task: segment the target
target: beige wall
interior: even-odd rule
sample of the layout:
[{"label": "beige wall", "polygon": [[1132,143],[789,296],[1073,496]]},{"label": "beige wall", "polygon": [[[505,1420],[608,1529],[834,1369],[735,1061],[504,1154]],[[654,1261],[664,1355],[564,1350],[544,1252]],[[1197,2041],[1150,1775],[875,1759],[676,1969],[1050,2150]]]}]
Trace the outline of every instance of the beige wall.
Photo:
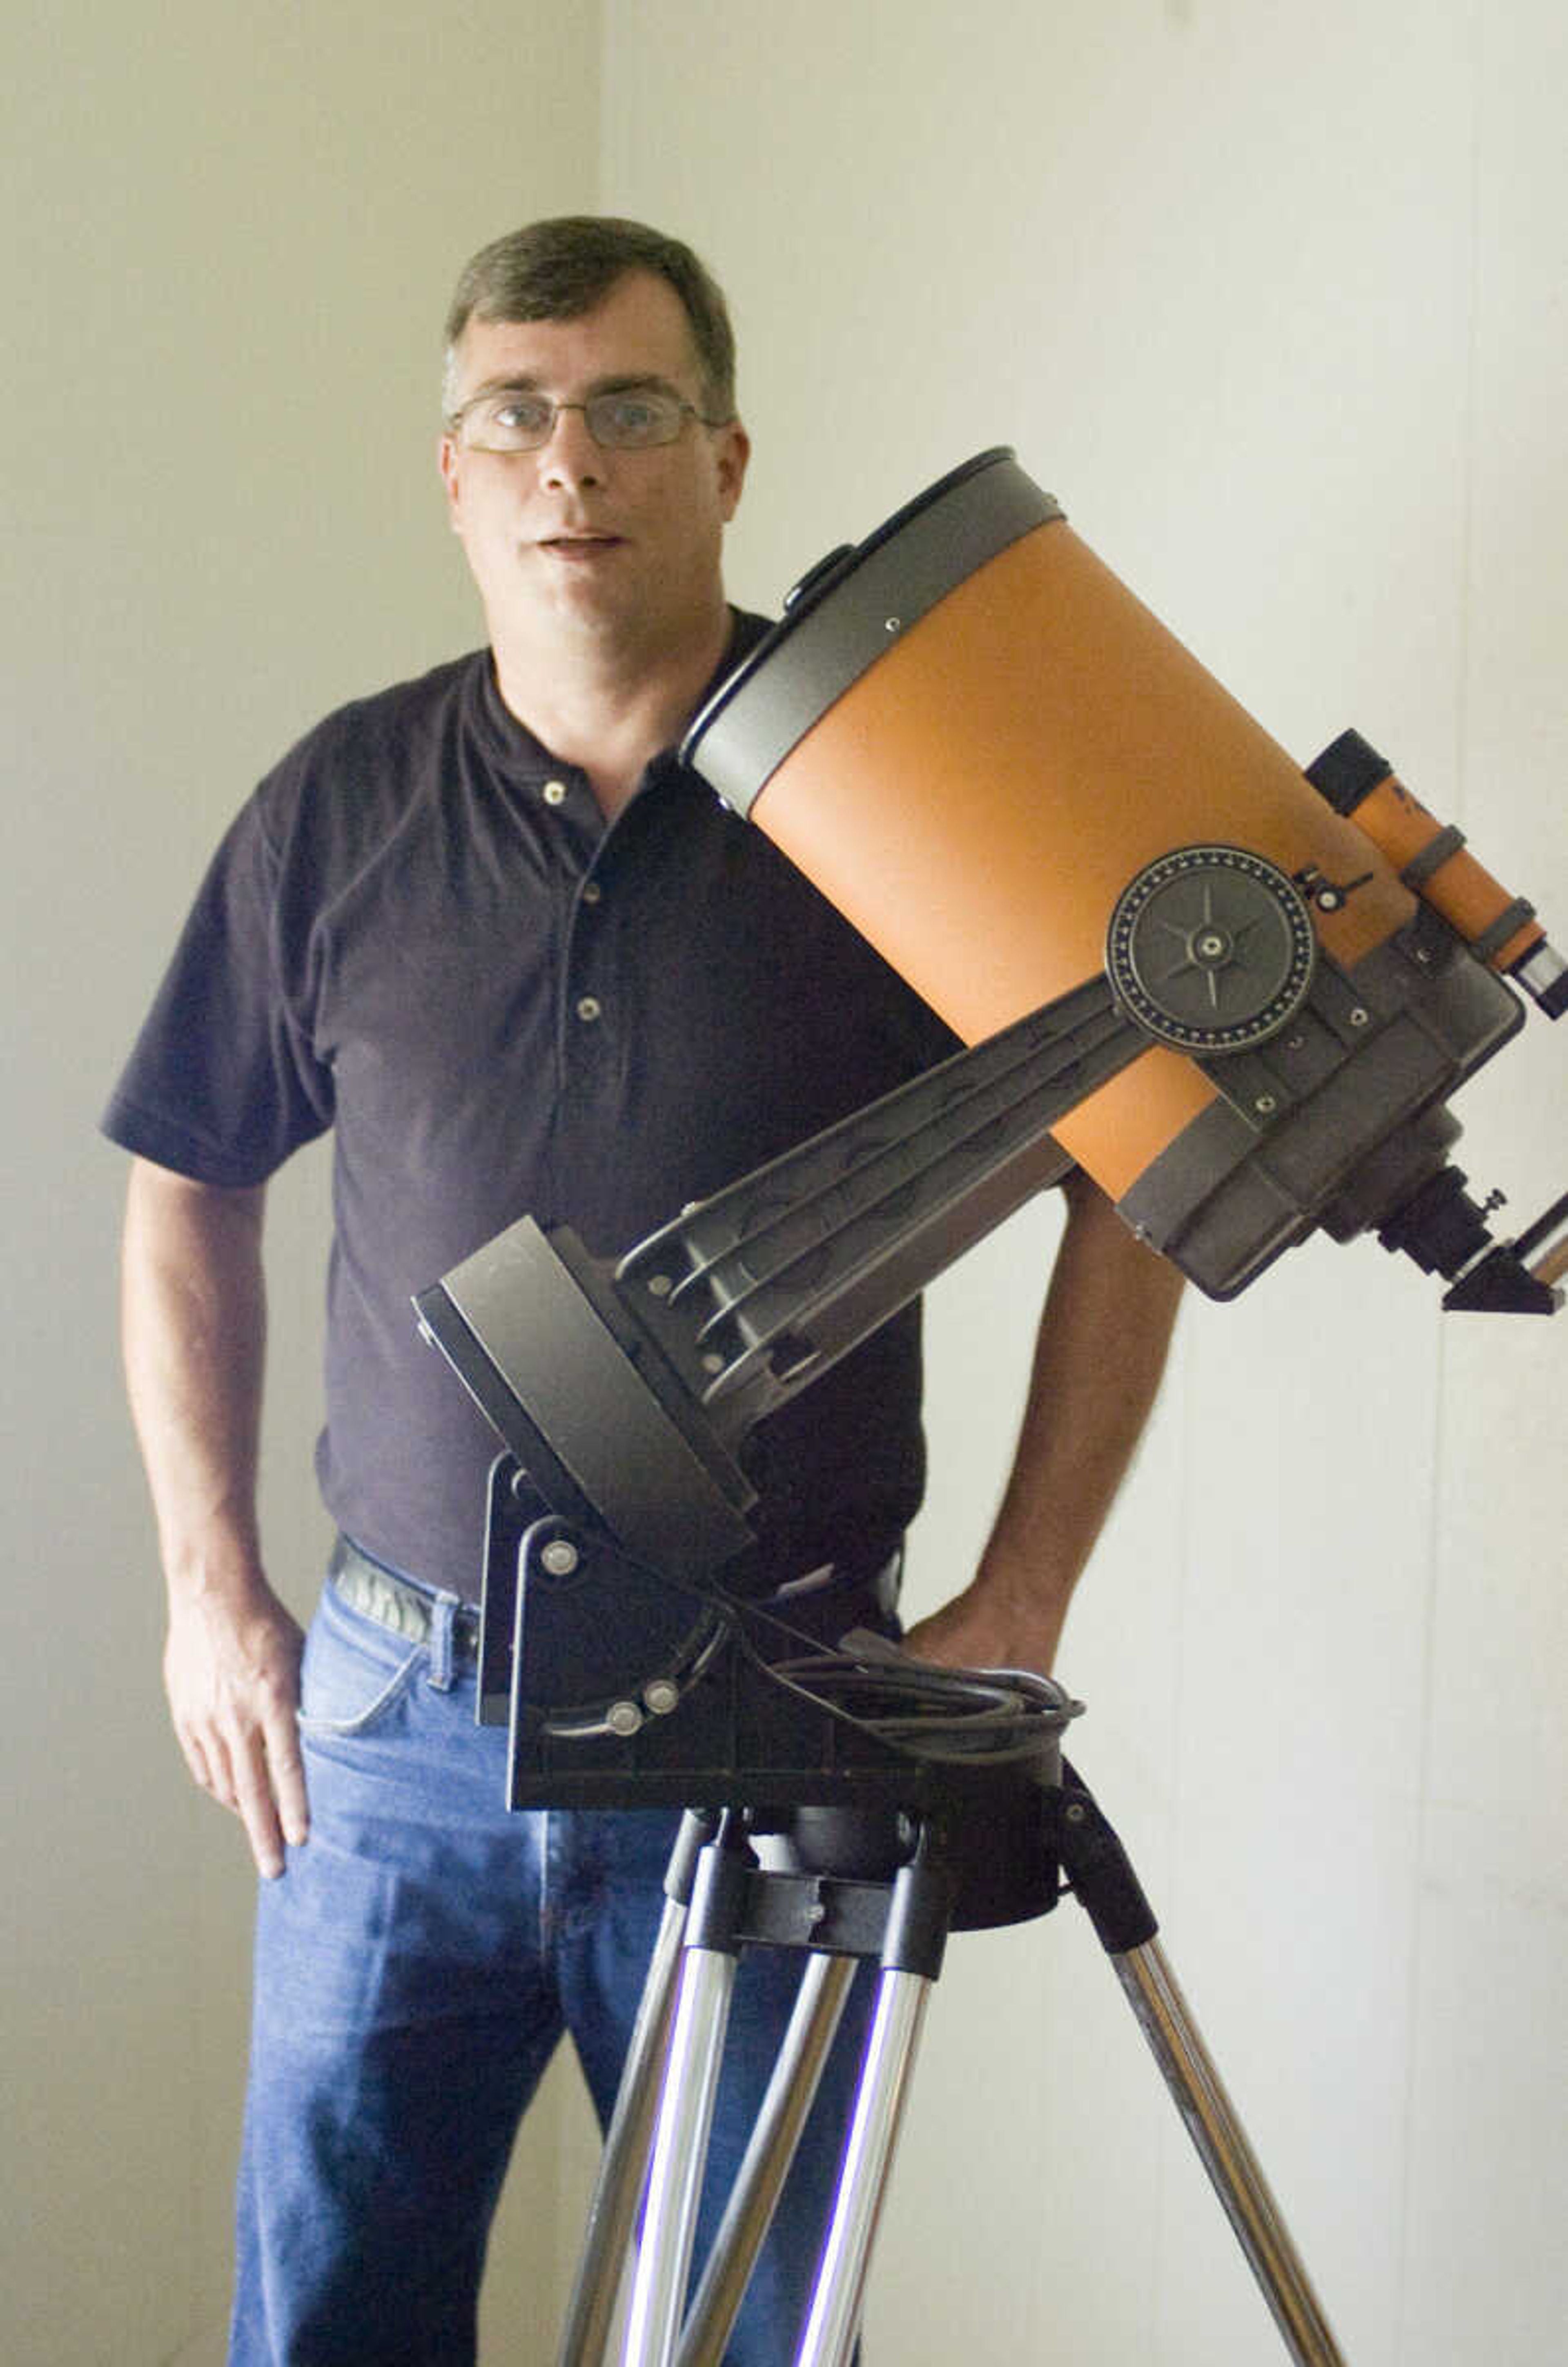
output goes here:
[{"label": "beige wall", "polygon": [[[428,475],[436,314],[457,261],[529,211],[596,201],[663,218],[701,243],[735,291],[758,464],[734,547],[736,590],[759,603],[974,448],[1010,438],[1092,542],[1303,758],[1353,719],[1568,934],[1561,659],[1568,606],[1562,416],[1564,32],[1551,0],[1300,7],[1119,0],[490,6],[24,6],[6,17],[4,158],[9,424],[4,556],[8,1307],[1,1437],[14,1576],[5,1788],[4,2349],[22,2367],[208,2367],[219,2355],[250,1899],[233,1831],[185,1788],[154,1692],[160,1623],[149,1535],[109,1347],[118,1168],[92,1123],[211,839],[257,771],[328,703],[470,642],[473,611]],[[1359,2367],[1511,2367],[1551,2355],[1562,2321],[1562,1728],[1561,1336],[1549,1326],[1463,1327],[1376,1250],[1311,1247],[1231,1309],[1190,1308],[1168,1401],[1069,1636],[1065,1674],[1089,1704],[1077,1757],[1135,1852],[1182,1974]],[[937,2003],[875,2279],[876,2353],[908,2367],[1030,2358],[1212,2367],[1273,2355],[1269,2327],[1086,1928],[1071,1908],[1026,1931],[955,1942]],[[933,1600],[972,1556],[1002,1463],[1051,1217],[1035,1211],[985,1246],[935,1295],[934,1499],[915,1547],[917,1596]],[[321,1169],[279,1184],[267,1522],[276,1575],[304,1607],[321,1529],[299,1475],[311,1430]],[[513,2179],[490,2308],[487,2360],[548,2356],[534,2332],[572,2237],[588,2146],[566,2082]],[[1463,1100],[1473,1172],[1530,1213],[1562,1180],[1562,1048],[1539,1023]]]},{"label": "beige wall", "polygon": [[[1009,439],[1090,541],[1303,762],[1353,721],[1568,934],[1564,388],[1567,37],[1553,0],[1324,0],[1310,8],[1223,0],[804,0],[788,9],[614,0],[606,14],[604,201],[676,219],[705,241],[740,309],[743,402],[759,447],[734,549],[737,587],[765,603],[832,543],[861,535],[967,453]],[[1190,1308],[1167,1404],[1068,1634],[1063,1673],[1089,1704],[1074,1752],[1142,1866],[1175,1960],[1358,2367],[1525,2367],[1559,2348],[1563,2320],[1562,1907],[1562,1336],[1548,1326],[1440,1317],[1435,1289],[1373,1247],[1313,1245],[1231,1308]],[[1272,2331],[1087,1926],[1072,1907],[1026,1931],[955,1941],[938,1998],[879,2258],[871,2318],[878,2356],[921,2367],[959,2360],[1218,2367],[1277,2356]],[[914,1547],[917,1599],[934,1600],[971,1560],[1006,1453],[1049,1219],[1029,1213],[940,1286],[932,1310],[935,1489]],[[1539,1020],[1461,1101],[1471,1172],[1533,1217],[1568,1168],[1562,1039]]]},{"label": "beige wall", "polygon": [[[187,1791],[157,1695],[160,1608],[149,1525],[120,1403],[111,1313],[122,1161],[93,1138],[96,1116],[210,844],[255,776],[324,707],[473,643],[478,621],[433,469],[441,316],[457,266],[479,242],[534,212],[593,202],[599,18],[590,5],[412,6],[392,0],[265,6],[257,0],[89,1],[59,10],[19,0],[0,34],[6,401],[3,737],[7,1282],[3,1426],[10,1615],[0,1815],[5,1853],[0,2351],[17,2367],[206,2367],[221,2355],[231,2171],[243,2044],[250,1891],[236,1827]],[[275,1367],[265,1525],[275,1574],[299,1607],[315,1592],[321,1535],[310,1489],[322,1169],[310,1161],[276,1187]]]}]

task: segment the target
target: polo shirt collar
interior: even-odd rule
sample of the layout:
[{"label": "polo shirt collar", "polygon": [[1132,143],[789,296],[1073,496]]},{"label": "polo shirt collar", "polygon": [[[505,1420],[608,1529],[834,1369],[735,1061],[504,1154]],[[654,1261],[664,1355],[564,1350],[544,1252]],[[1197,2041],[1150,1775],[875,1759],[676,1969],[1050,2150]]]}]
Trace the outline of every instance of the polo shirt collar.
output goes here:
[{"label": "polo shirt collar", "polygon": [[[508,707],[501,693],[492,652],[487,648],[475,653],[477,724],[493,759],[522,786],[533,786],[577,768],[564,765]],[[767,619],[731,607],[731,631],[726,651],[693,708],[694,716],[769,629]],[[637,793],[681,774],[674,743],[649,761]]]}]

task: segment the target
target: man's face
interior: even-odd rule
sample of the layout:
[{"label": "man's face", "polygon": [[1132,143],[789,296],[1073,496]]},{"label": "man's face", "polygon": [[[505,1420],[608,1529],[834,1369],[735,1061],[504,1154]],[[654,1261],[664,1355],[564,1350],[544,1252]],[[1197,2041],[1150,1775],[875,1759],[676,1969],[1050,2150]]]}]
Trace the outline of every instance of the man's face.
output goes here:
[{"label": "man's face", "polygon": [[[677,442],[646,450],[605,450],[592,441],[581,410],[560,412],[547,445],[536,451],[505,454],[466,448],[459,436],[443,436],[439,457],[451,516],[480,592],[493,643],[521,650],[609,643],[656,658],[710,634],[721,603],[721,532],[739,502],[749,447],[739,424],[714,430],[689,417]],[[626,274],[593,311],[573,320],[523,323],[469,320],[457,348],[456,406],[483,391],[516,388],[575,404],[611,388],[640,384],[670,388],[699,411],[706,407],[687,317],[672,288],[653,274]]]}]

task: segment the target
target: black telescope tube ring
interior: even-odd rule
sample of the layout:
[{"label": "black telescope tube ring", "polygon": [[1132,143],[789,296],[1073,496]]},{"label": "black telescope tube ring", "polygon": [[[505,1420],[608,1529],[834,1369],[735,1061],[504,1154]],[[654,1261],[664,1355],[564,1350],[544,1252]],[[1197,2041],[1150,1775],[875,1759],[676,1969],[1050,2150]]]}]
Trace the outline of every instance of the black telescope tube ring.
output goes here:
[{"label": "black telescope tube ring", "polygon": [[861,543],[818,564],[785,599],[785,616],[724,681],[695,719],[681,748],[681,758],[745,818],[782,763],[829,710],[909,629],[981,567],[1027,533],[1065,515],[1057,502],[1028,478],[1010,447],[996,447],[952,470]]}]

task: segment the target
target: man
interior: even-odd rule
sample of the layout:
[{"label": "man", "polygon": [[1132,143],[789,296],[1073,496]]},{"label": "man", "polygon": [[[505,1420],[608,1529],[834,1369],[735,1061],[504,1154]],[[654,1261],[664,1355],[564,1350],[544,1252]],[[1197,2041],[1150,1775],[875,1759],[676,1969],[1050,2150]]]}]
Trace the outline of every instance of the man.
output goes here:
[{"label": "man", "polygon": [[[193,1778],[242,1818],[263,1881],[231,2359],[432,2367],[469,2360],[485,2237],[516,2122],[564,2025],[606,2112],[648,1959],[671,1823],[663,1815],[506,1814],[502,1735],[472,1725],[473,1633],[490,1433],[412,1326],[408,1297],[526,1210],[607,1251],[934,1061],[953,1039],[783,858],[679,768],[670,753],[703,695],[763,629],[724,601],[720,546],[748,468],[724,300],[690,250],[637,225],[573,217],[497,241],[464,272],[449,320],[441,477],[486,617],[488,649],[328,719],[263,784],[225,840],[105,1125],[133,1155],[125,1247],[126,1363],[170,1591],[165,1684]],[[1177,1288],[1082,1180],[1074,1182],[1012,1482],[975,1581],[909,1639],[936,1659],[1048,1667],[1070,1593],[1154,1396]],[[744,1581],[754,1592],[829,1572],[791,1611],[825,1637],[888,1617],[899,1537],[920,1497],[918,1312],[910,1309],[756,1433],[748,1451],[761,1512]],[[308,1641],[267,1584],[254,1503],[264,1333],[262,1232],[265,1179],[295,1147],[334,1127],[334,1220],[321,1487],[343,1535]],[[729,2355],[751,2367],[793,2355],[838,2129],[831,2108],[766,2255]],[[714,2149],[718,2180],[741,2150],[787,2006],[787,1970],[766,1952],[744,1964]]]}]

